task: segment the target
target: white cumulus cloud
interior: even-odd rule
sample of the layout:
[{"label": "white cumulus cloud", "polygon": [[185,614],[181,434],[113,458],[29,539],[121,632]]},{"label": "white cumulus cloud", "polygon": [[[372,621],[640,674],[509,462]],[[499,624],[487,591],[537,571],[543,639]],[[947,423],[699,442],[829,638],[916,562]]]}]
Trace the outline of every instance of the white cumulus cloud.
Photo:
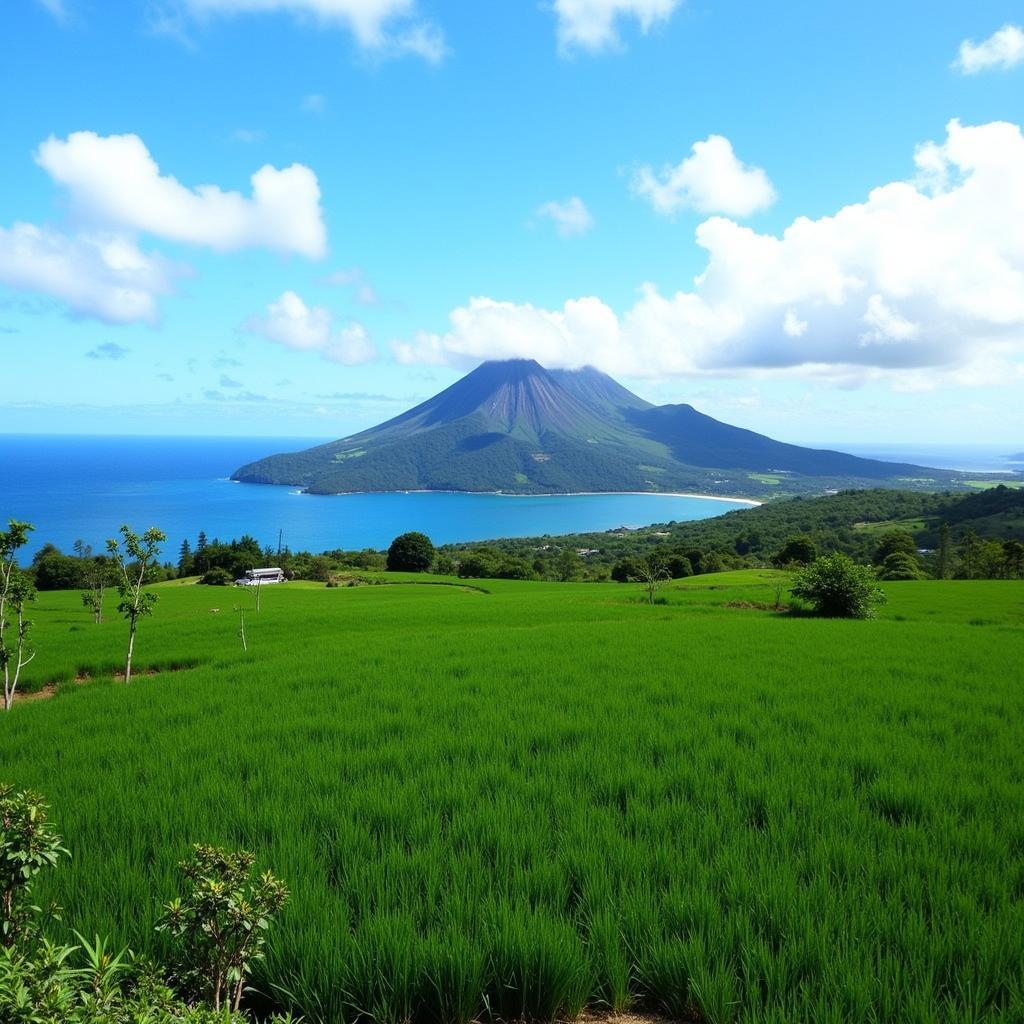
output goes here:
[{"label": "white cumulus cloud", "polygon": [[121,236],[99,233],[70,236],[52,228],[16,222],[11,228],[0,227],[0,283],[16,289],[43,294],[63,302],[76,314],[93,317],[114,325],[139,321],[155,323],[158,318],[157,297],[172,292],[175,278],[185,270],[176,268],[158,254],[142,252],[135,243]]},{"label": "white cumulus cloud", "polygon": [[383,56],[417,55],[431,63],[439,63],[447,53],[442,31],[434,24],[418,17],[415,0],[184,0],[187,9],[196,16],[284,13],[327,27],[341,27],[349,30],[360,47]]},{"label": "white cumulus cloud", "polygon": [[324,359],[346,365],[356,365],[372,361],[378,354],[365,327],[355,320],[336,328],[333,315],[325,306],[308,306],[298,294],[289,290],[267,306],[265,315],[251,317],[243,324],[243,328],[293,350],[319,352]]},{"label": "white cumulus cloud", "polygon": [[594,53],[618,47],[620,43],[618,24],[620,20],[634,19],[643,33],[647,33],[656,23],[667,21],[679,5],[680,0],[554,0],[553,8],[557,19],[557,36],[559,51],[568,55],[579,50]]},{"label": "white cumulus cloud", "polygon": [[674,166],[667,166],[656,172],[649,166],[642,166],[634,175],[631,183],[634,194],[648,201],[659,214],[671,216],[685,209],[692,209],[700,213],[721,213],[735,217],[744,217],[764,209],[774,202],[776,194],[771,182],[763,169],[746,165],[737,158],[730,141],[721,135],[713,135],[694,144],[690,155]]},{"label": "white cumulus cloud", "polygon": [[571,300],[552,310],[476,297],[451,312],[447,331],[422,333],[394,348],[399,361],[465,365],[485,358],[533,357],[550,366],[593,364],[609,372],[635,376],[728,375],[783,371],[855,380],[881,376],[922,387],[939,378],[970,384],[1018,379],[1024,375],[1024,187],[1024,137],[1019,126],[1004,122],[967,126],[951,120],[944,141],[924,147],[931,185],[899,180],[874,189],[865,200],[818,219],[799,217],[779,235],[765,234],[718,215],[698,225],[695,240],[707,253],[706,266],[690,287],[666,295],[652,285],[643,285],[635,303],[621,314],[594,296]]},{"label": "white cumulus cloud", "polygon": [[1009,70],[1024,61],[1024,30],[1015,25],[1007,24],[980,43],[976,43],[972,40],[964,40],[961,44],[954,66],[964,74],[970,75],[989,70]]},{"label": "white cumulus cloud", "polygon": [[573,196],[563,201],[549,201],[539,206],[535,212],[536,217],[551,220],[558,235],[564,238],[579,236],[588,232],[594,225],[594,218],[583,201],[578,196]]},{"label": "white cumulus cloud", "polygon": [[222,252],[257,246],[318,259],[326,254],[326,231],[323,223],[318,181],[312,170],[298,163],[280,170],[266,164],[251,176],[252,197],[206,184],[189,189],[172,176],[164,175],[138,135],[101,136],[91,131],[79,131],[63,139],[52,137],[40,145],[35,159],[53,180],[68,190],[73,214],[83,220],[113,229],[146,232],[168,240],[206,246]]}]

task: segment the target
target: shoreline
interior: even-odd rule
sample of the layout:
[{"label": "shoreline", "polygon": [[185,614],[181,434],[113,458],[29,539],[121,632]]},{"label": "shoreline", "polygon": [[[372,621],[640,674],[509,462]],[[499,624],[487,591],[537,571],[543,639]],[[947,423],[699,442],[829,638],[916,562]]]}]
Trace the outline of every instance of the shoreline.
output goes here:
[{"label": "shoreline", "polygon": [[[763,501],[731,495],[714,495],[685,492],[617,491],[559,492],[519,493],[499,491],[468,491],[444,489],[421,489],[384,490],[376,491],[347,491],[326,493],[313,493],[305,489],[293,490],[291,494],[316,497],[329,497],[367,495],[402,494],[445,494],[491,496],[507,498],[548,498],[590,496],[641,496],[686,498],[737,503],[752,507],[764,505]],[[292,484],[261,484],[260,486],[296,487]],[[231,483],[244,484],[249,482],[229,479]]]}]

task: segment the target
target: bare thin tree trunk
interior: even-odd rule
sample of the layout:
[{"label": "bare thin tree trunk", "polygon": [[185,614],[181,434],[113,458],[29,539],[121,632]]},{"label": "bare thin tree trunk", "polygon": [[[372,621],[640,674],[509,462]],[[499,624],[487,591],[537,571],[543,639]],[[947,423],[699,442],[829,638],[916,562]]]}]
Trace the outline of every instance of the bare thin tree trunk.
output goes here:
[{"label": "bare thin tree trunk", "polygon": [[247,651],[247,648],[245,631],[244,608],[239,608],[240,618],[240,628],[239,633],[243,649],[243,651]]},{"label": "bare thin tree trunk", "polygon": [[129,683],[131,678],[131,674],[133,651],[136,629],[136,622],[133,617],[130,624],[130,632],[129,641],[126,658],[125,677],[125,684]]},{"label": "bare thin tree trunk", "polygon": [[4,662],[4,712],[10,711],[13,705],[13,701],[22,669],[32,661],[35,656],[35,651],[31,652],[27,658],[24,656],[26,635],[29,628],[25,621],[23,605],[19,604],[17,608],[17,644],[15,657],[13,679],[10,670],[10,659]]}]

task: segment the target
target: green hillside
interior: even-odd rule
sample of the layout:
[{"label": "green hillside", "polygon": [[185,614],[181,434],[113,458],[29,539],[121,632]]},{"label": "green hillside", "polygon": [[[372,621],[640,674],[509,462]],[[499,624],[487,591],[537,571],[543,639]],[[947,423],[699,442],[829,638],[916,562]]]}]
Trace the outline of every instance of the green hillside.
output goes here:
[{"label": "green hillside", "polygon": [[933,493],[880,488],[844,491],[833,495],[781,500],[703,520],[653,525],[634,530],[625,529],[554,537],[510,538],[447,546],[446,551],[471,551],[482,547],[493,548],[524,558],[551,546],[589,550],[589,562],[610,564],[623,556],[648,553],[653,550],[690,547],[736,554],[757,562],[771,559],[793,535],[808,534],[822,549],[841,550],[868,561],[881,533],[895,529],[910,531],[921,549],[936,549],[943,522],[949,525],[953,540],[960,540],[972,531],[982,540],[1024,540],[1024,489],[1002,485],[979,492]]},{"label": "green hillside", "polygon": [[1024,1019],[1024,922],[1020,638],[1024,615],[1021,584],[1010,582],[886,583],[889,602],[873,622],[828,621],[758,610],[773,599],[776,576],[758,571],[692,579],[663,590],[664,604],[646,605],[637,586],[479,581],[479,585],[386,585],[331,589],[299,583],[264,589],[259,615],[249,606],[245,653],[232,607],[252,595],[192,585],[161,584],[155,615],[141,624],[132,686],[112,682],[126,637],[122,621],[92,625],[75,592],[40,595],[33,682],[59,681],[55,698],[19,702],[3,721],[2,779],[45,792],[72,855],[37,894],[63,904],[66,926],[160,954],[162,939],[151,930],[157,905],[178,887],[176,864],[195,840],[250,847],[293,891],[254,980],[257,990],[316,1021],[459,1024],[481,1019],[565,1019],[584,1007],[649,1008],[678,1020],[771,1024],[799,1021],[1007,1021]]}]

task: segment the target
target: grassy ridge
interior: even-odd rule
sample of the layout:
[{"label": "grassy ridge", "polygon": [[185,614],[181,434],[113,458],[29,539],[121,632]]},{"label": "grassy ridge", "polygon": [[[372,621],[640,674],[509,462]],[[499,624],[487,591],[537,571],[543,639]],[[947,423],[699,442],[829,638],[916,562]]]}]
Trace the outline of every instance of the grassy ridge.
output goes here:
[{"label": "grassy ridge", "polygon": [[[1012,1020],[1024,1018],[1024,828],[1019,645],[1024,589],[1013,581],[887,584],[890,602],[877,622],[855,623],[781,617],[744,606],[772,601],[773,574],[749,572],[693,579],[665,591],[666,605],[641,605],[637,587],[487,582],[488,594],[454,587],[266,588],[262,613],[247,615],[250,651],[242,654],[231,609],[239,593],[166,584],[155,618],[143,623],[137,658],[140,668],[198,662],[195,668],[117,683],[62,684],[55,699],[21,704],[3,723],[2,777],[46,791],[74,855],[46,894],[63,902],[70,925],[154,949],[154,899],[175,889],[174,865],[194,839],[248,845],[294,890],[258,984],[314,1018],[465,1022],[482,1013],[550,1017],[601,1001],[618,1007],[636,999],[711,1021]],[[36,680],[113,670],[119,662],[123,623],[92,627],[73,593],[40,596]]]}]

